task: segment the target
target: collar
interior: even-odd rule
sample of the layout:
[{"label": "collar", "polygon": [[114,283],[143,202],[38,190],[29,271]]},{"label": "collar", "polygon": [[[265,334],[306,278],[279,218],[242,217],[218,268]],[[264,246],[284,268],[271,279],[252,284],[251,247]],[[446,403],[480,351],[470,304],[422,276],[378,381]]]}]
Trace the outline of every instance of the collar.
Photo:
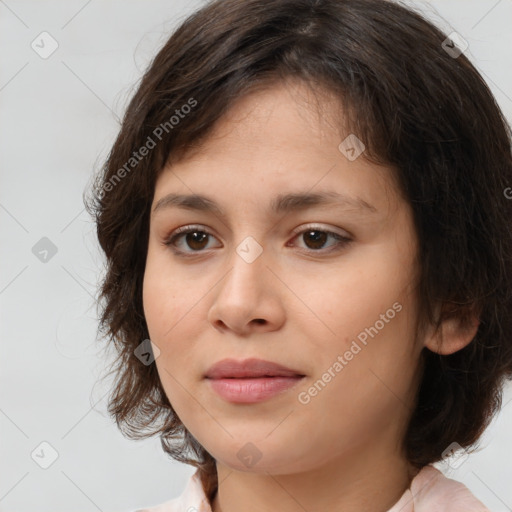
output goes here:
[{"label": "collar", "polygon": [[[431,464],[421,469],[412,481],[410,487],[404,493],[400,499],[388,512],[440,512],[490,512],[469,490],[465,485],[455,480],[448,478]],[[138,512],[213,512],[202,486],[198,470],[194,474],[190,477],[183,492],[179,497],[153,508],[137,511]]]}]

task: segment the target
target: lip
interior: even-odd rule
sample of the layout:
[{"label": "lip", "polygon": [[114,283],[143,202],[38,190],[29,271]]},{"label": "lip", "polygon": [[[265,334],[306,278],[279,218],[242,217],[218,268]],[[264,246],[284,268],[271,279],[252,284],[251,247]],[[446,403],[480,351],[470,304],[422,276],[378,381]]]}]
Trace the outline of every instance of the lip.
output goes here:
[{"label": "lip", "polygon": [[277,363],[260,359],[252,358],[239,361],[234,359],[225,359],[218,362],[211,366],[206,373],[205,377],[211,379],[242,378],[281,377],[288,377],[305,376],[300,371],[286,367]]},{"label": "lip", "polygon": [[264,401],[293,387],[306,376],[301,372],[270,361],[252,358],[240,361],[232,359],[225,359],[216,363],[206,372],[205,376],[214,391],[227,401],[237,403],[254,403]]}]

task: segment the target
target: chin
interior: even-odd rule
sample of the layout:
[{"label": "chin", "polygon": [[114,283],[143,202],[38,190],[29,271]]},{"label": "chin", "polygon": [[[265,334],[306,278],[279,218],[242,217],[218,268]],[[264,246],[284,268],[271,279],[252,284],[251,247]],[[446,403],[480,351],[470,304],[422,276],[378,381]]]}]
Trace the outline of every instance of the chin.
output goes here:
[{"label": "chin", "polygon": [[277,450],[273,443],[267,443],[265,447],[263,442],[244,442],[242,443],[235,443],[232,449],[226,450],[225,447],[217,451],[213,452],[209,451],[216,460],[223,465],[234,471],[259,474],[288,474],[304,470],[304,457],[300,455],[293,446],[288,447],[287,451],[282,442]]}]

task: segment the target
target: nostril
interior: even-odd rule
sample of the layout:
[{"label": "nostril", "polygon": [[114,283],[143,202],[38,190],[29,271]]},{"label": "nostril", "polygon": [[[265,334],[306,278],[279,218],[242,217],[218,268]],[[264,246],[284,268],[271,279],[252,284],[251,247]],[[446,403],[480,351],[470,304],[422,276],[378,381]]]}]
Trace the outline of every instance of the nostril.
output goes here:
[{"label": "nostril", "polygon": [[265,322],[265,320],[263,319],[256,319],[253,321],[259,324],[264,324]]}]

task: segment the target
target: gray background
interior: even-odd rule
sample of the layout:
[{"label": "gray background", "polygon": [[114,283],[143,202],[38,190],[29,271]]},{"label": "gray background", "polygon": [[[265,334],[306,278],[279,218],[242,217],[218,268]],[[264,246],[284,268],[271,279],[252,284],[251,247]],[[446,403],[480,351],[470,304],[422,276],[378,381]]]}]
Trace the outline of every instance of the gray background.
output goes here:
[{"label": "gray background", "polygon": [[[0,0],[0,152],[2,160],[0,198],[1,254],[0,281],[1,320],[0,395],[0,511],[128,511],[168,500],[180,493],[194,468],[173,462],[163,454],[158,439],[131,441],[123,438],[104,410],[109,382],[100,380],[108,363],[101,341],[96,341],[96,313],[94,298],[104,263],[96,245],[93,224],[83,207],[82,193],[109,150],[118,129],[118,122],[144,68],[176,24],[203,2],[170,0],[136,1],[26,1]],[[468,55],[485,77],[508,119],[512,120],[512,0],[438,0],[408,3],[423,11],[448,33],[455,30],[469,42]],[[483,437],[480,452],[470,455],[456,470],[443,465],[444,472],[464,482],[493,512],[512,511],[512,440],[512,390],[508,386],[504,398],[504,408]],[[46,30],[58,44],[56,52],[44,59],[30,46],[35,39],[40,52],[50,50],[52,42],[47,38],[43,49],[40,34]],[[59,455],[49,469],[42,469],[30,455],[42,464],[50,462],[52,451],[39,445],[46,440]],[[47,237],[57,252],[39,253],[49,243],[40,239]]]}]

